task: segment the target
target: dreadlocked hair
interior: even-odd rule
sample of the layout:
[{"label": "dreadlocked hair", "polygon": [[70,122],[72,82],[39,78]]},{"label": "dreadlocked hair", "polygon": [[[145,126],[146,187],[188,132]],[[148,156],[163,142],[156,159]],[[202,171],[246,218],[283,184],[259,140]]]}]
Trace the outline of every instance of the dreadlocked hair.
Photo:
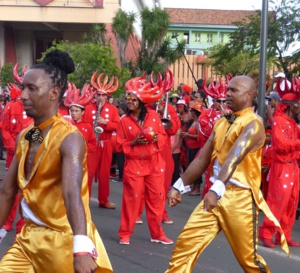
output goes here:
[{"label": "dreadlocked hair", "polygon": [[42,63],[32,66],[32,69],[41,69],[45,71],[45,73],[49,75],[52,81],[52,84],[60,89],[60,94],[59,99],[60,101],[63,97],[64,93],[67,88],[67,75],[75,71],[75,67],[74,63],[72,59],[67,52],[63,52],[59,50],[54,50],[48,53],[47,53],[42,62]]}]

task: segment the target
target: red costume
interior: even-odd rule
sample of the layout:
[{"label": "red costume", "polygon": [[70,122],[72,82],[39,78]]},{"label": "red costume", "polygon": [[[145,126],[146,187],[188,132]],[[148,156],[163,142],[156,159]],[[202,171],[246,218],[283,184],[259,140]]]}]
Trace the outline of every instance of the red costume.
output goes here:
[{"label": "red costume", "polygon": [[[161,97],[163,88],[160,85],[161,82],[148,84],[143,76],[132,79],[126,83],[126,89],[129,94],[128,108],[131,113],[122,117],[117,133],[117,151],[123,151],[126,159],[123,176],[123,192],[120,229],[119,228],[120,244],[129,244],[131,234],[133,233],[135,224],[143,197],[145,203],[147,219],[152,242],[160,242],[165,244],[169,244],[173,243],[170,239],[166,238],[163,230],[161,224],[165,202],[164,180],[165,162],[161,154],[166,140],[166,134],[159,116],[154,110],[148,109],[144,116],[136,118],[136,110],[130,110],[131,108],[138,107],[143,111],[147,110],[143,104],[155,101]],[[142,136],[148,142],[136,142]],[[136,98],[139,99],[137,103],[131,100]],[[147,135],[144,130],[148,130]]]},{"label": "red costume", "polygon": [[262,191],[264,199],[267,200],[268,189],[269,185],[269,172],[271,167],[272,159],[272,146],[270,145],[264,145],[262,149],[262,164],[261,162],[262,168]]},{"label": "red costume", "polygon": [[[121,223],[119,233],[120,238],[130,237],[134,230],[135,221],[138,217],[138,213],[143,193],[144,192],[145,198],[145,202],[148,224],[152,238],[158,238],[165,235],[160,224],[162,217],[165,204],[165,193],[162,181],[164,180],[165,164],[161,154],[165,141],[166,135],[158,115],[155,111],[149,109],[145,118],[143,127],[140,126],[133,116],[125,116],[121,119],[119,127],[117,131],[117,151],[123,151],[126,159],[123,176],[123,193],[121,217]],[[135,139],[141,130],[148,127],[152,127],[158,134],[158,142],[145,145],[137,145],[131,148],[130,142]]]},{"label": "red costume", "polygon": [[[95,103],[91,104],[86,107],[83,120],[92,125],[94,129],[96,119],[103,118],[106,122],[106,124],[97,124],[97,127],[101,127],[103,131],[99,136],[97,142],[96,152],[91,155],[91,162],[89,174],[89,185],[91,185],[95,175],[98,182],[98,199],[100,207],[106,207],[107,204],[110,204],[108,198],[110,189],[109,185],[110,177],[110,170],[112,159],[112,153],[113,153],[111,141],[112,133],[117,130],[120,120],[117,107],[105,101],[104,105],[99,108]],[[98,77],[100,85],[95,82],[95,77],[96,73],[94,73],[91,80],[92,86],[96,89],[96,93],[99,93],[108,95],[113,93],[118,88],[118,81],[114,84],[109,85],[105,83],[100,83],[103,73]],[[113,76],[111,82],[115,81]],[[97,116],[98,112],[100,116]]]},{"label": "red costume", "polygon": [[[170,128],[166,129],[165,128],[166,136],[166,141],[164,146],[163,147],[162,152],[162,156],[165,161],[166,166],[166,170],[169,170],[165,172],[164,173],[164,182],[165,196],[167,196],[167,194],[170,188],[172,180],[172,176],[174,169],[174,161],[172,155],[171,136],[176,134],[176,133],[180,127],[180,120],[173,106],[169,104],[167,106],[169,118],[169,121],[171,124]],[[163,222],[171,224],[172,220],[168,217],[167,211],[165,208],[164,211],[162,221]],[[150,109],[149,105],[147,109]]]},{"label": "red costume", "polygon": [[[292,84],[292,88],[285,92],[278,92],[282,99],[274,115],[274,119],[272,129],[272,165],[270,175],[267,203],[274,215],[280,223],[286,237],[289,246],[300,246],[300,243],[293,241],[291,235],[292,230],[294,223],[298,205],[299,191],[299,170],[297,160],[299,156],[300,144],[297,125],[294,119],[288,116],[285,111],[289,106],[291,104],[299,103],[299,97],[298,92],[295,92],[293,82]],[[271,242],[274,233],[276,238],[275,243],[279,243],[280,234],[278,232],[275,234],[275,227],[273,223],[265,217],[262,225],[259,229],[259,236],[266,246],[274,247]],[[271,244],[266,244],[264,243],[265,239]],[[300,86],[299,82],[298,89]]]},{"label": "red costume", "polygon": [[[199,134],[198,138],[202,145],[199,153],[201,150],[205,144],[207,140],[211,134],[215,123],[222,117],[222,110],[217,110],[213,104],[209,109],[204,109],[201,114],[198,120],[199,124]],[[213,77],[210,84],[207,88],[206,85],[206,79],[204,80],[203,87],[206,94],[211,97],[215,100],[225,100],[226,98],[227,89],[226,87],[228,83],[229,79],[227,77],[224,84],[220,78],[219,83],[214,83]],[[212,184],[209,179],[211,175],[210,166],[209,166],[204,175],[205,177],[205,184],[202,191],[202,200],[208,191],[211,188]]]},{"label": "red costume", "polygon": [[[2,133],[3,143],[5,148],[7,152],[6,159],[6,168],[9,168],[13,158],[15,149],[15,145],[18,134],[24,129],[28,127],[33,121],[33,119],[27,116],[26,112],[24,110],[22,101],[20,99],[22,92],[16,84],[9,83],[8,85],[10,92],[11,98],[11,102],[7,103],[4,109],[4,115]],[[16,216],[19,202],[18,194],[17,194],[12,208],[3,228],[9,231],[12,229],[12,225]],[[24,224],[24,219],[20,218],[17,223],[16,233],[20,232]],[[16,64],[14,68],[14,78],[20,83],[22,82],[22,78],[17,75],[18,64]],[[28,67],[24,65],[23,74],[24,75],[27,68]]]}]

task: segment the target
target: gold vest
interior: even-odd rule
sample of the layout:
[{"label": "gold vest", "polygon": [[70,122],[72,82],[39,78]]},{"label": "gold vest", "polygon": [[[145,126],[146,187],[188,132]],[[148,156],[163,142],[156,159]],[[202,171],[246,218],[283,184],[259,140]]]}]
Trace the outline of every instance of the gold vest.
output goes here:
[{"label": "gold vest", "polygon": [[[261,161],[263,141],[262,146],[255,151],[247,154],[237,167],[232,176],[233,178],[246,185],[251,189],[254,199],[257,205],[271,221],[273,221],[277,228],[280,230],[281,234],[282,249],[289,254],[288,247],[283,233],[279,223],[270,210],[262,195],[260,190],[261,178]],[[212,166],[216,157],[222,167],[228,155],[229,151],[245,127],[253,120],[257,120],[262,124],[262,121],[260,117],[254,113],[251,107],[242,110],[234,113],[236,117],[235,121],[230,125],[226,118],[220,118],[214,126],[214,130],[215,136],[213,142],[213,147],[214,147],[211,159],[211,166]]]},{"label": "gold vest", "polygon": [[[78,129],[67,121],[58,113],[53,125],[41,145],[36,155],[28,183],[26,183],[24,168],[27,153],[29,146],[29,141],[25,140],[25,135],[33,126],[33,125],[21,132],[16,150],[16,155],[18,162],[18,182],[22,197],[25,199],[29,207],[36,217],[48,226],[49,228],[67,233],[72,234],[72,230],[68,221],[62,193],[62,163],[60,151],[61,144],[65,137],[74,132],[79,132]],[[87,231],[88,235],[92,240],[96,246],[97,251],[99,256],[96,263],[101,267],[108,269],[100,272],[112,272],[110,264],[104,247],[101,239],[92,221],[89,207],[88,178],[86,159],[86,153],[83,164],[83,177],[81,195],[85,211],[87,224]]]}]

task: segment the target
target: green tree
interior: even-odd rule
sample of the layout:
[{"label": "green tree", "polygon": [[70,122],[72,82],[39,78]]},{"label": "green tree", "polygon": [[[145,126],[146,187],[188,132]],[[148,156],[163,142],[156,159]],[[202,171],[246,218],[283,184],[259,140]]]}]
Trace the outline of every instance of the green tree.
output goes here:
[{"label": "green tree", "polygon": [[110,44],[110,38],[106,36],[107,34],[106,25],[104,24],[93,24],[91,30],[89,33],[84,33],[83,36],[83,41],[86,42],[91,42],[95,44],[100,44],[104,46]]},{"label": "green tree", "polygon": [[133,35],[134,31],[134,27],[133,25],[136,19],[136,15],[132,12],[128,13],[120,9],[116,12],[116,13],[113,19],[112,24],[112,29],[117,41],[118,50],[121,66],[124,67],[126,63],[125,61],[126,61],[125,55],[127,46],[131,35]]},{"label": "green tree", "polygon": [[[146,7],[138,14],[129,13],[119,10],[113,19],[112,27],[117,41],[120,59],[122,66],[127,67],[131,72],[133,77],[142,74],[145,70],[149,74],[153,71],[161,73],[168,68],[170,64],[174,63],[183,56],[185,45],[184,41],[179,42],[175,47],[172,45],[171,38],[165,36],[169,27],[169,16],[167,12],[158,8],[150,9]],[[125,51],[130,37],[134,32],[133,24],[138,16],[141,18],[142,34],[137,60],[130,60],[126,59]]]},{"label": "green tree", "polygon": [[[293,43],[300,40],[300,0],[283,0],[277,5],[274,1],[270,1],[270,10],[268,20],[268,22],[267,56],[269,60],[272,60],[279,70],[283,70],[287,77],[290,77],[299,71],[300,67],[299,61],[300,52],[296,52],[288,56],[283,56]],[[261,11],[257,10],[254,14],[249,16],[243,20],[235,23],[237,30],[231,34],[229,43],[218,48],[218,50],[213,49],[209,55],[214,61],[212,66],[217,66],[223,63],[228,63],[240,54],[244,55],[248,54],[250,59],[251,58],[257,59],[254,57],[260,54],[260,33]]]},{"label": "green tree", "polygon": [[54,42],[52,47],[48,49],[48,51],[43,54],[42,60],[46,53],[54,49],[57,49],[68,52],[74,61],[75,65],[75,72],[69,75],[69,80],[73,82],[78,88],[82,88],[85,83],[90,83],[91,76],[96,70],[100,73],[104,73],[110,76],[118,76],[119,80],[119,90],[113,94],[117,96],[123,93],[124,89],[124,85],[126,81],[130,78],[130,72],[126,69],[121,69],[117,66],[116,62],[116,58],[113,57],[113,50],[110,45],[106,46],[102,46],[91,42],[86,42],[78,43],[80,42],[71,43],[68,41],[61,41],[59,44]]},{"label": "green tree", "polygon": [[4,64],[0,70],[0,86],[7,86],[8,83],[14,83],[13,70],[13,65],[10,63],[6,63],[8,64]]}]

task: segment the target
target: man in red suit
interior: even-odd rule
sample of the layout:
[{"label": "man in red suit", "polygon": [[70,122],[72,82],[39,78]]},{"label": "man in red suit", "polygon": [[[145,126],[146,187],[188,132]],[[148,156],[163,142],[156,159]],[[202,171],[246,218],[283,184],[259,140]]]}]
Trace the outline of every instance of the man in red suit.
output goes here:
[{"label": "man in red suit", "polygon": [[120,120],[117,107],[114,105],[107,102],[107,97],[117,90],[118,86],[118,78],[113,76],[108,84],[108,76],[105,76],[104,81],[102,81],[104,74],[100,74],[97,79],[97,72],[95,72],[91,79],[91,84],[96,91],[95,94],[95,102],[86,107],[83,120],[91,124],[96,132],[97,146],[96,150],[91,159],[92,164],[90,165],[89,178],[89,185],[91,185],[95,175],[98,182],[98,196],[99,208],[115,209],[115,205],[108,200],[110,188],[109,189],[110,172],[110,168],[112,160],[112,151],[113,153],[111,142],[112,133],[117,130]]},{"label": "man in red suit", "polygon": [[[297,162],[299,157],[300,143],[297,125],[293,117],[300,113],[300,100],[299,93],[300,83],[298,79],[293,81],[290,88],[285,79],[284,89],[282,89],[281,81],[277,81],[277,90],[281,98],[280,102],[275,113],[272,128],[272,166],[270,171],[269,188],[268,187],[267,203],[270,209],[281,225],[283,231],[287,240],[288,245],[292,247],[300,247],[300,243],[292,239],[292,229],[294,224],[298,205],[299,191],[299,168]],[[280,243],[280,236],[273,223],[265,217],[262,226],[259,227],[259,238],[266,247],[273,248]],[[272,239],[275,234],[275,243]]]}]

